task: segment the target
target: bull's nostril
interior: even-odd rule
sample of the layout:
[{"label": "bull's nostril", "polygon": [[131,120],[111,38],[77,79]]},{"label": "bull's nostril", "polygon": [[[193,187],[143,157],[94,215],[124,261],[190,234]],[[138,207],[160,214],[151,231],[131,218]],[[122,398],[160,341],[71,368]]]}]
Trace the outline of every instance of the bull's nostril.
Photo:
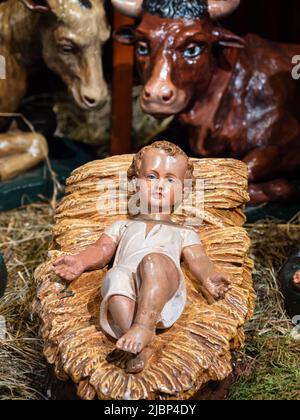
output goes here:
[{"label": "bull's nostril", "polygon": [[144,93],[145,98],[148,99],[152,96],[151,95],[150,92],[146,91]]},{"label": "bull's nostril", "polygon": [[173,91],[170,91],[168,92],[164,94],[163,94],[162,98],[164,102],[168,102],[172,99],[174,95]]}]

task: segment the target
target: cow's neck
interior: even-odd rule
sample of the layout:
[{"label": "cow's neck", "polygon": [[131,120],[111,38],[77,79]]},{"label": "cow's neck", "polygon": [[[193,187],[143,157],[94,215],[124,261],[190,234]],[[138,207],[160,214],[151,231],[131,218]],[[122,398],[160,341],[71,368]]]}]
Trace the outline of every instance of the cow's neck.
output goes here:
[{"label": "cow's neck", "polygon": [[239,53],[239,49],[228,49],[226,56],[227,60],[230,65],[230,70],[225,70],[217,66],[216,67],[214,73],[207,90],[203,93],[198,95],[193,106],[189,111],[180,115],[179,120],[192,128],[197,139],[197,153],[205,155],[207,154],[205,143],[208,136],[213,136],[219,129],[218,125],[215,124],[215,118],[221,105],[222,101],[228,90],[233,74],[236,63],[238,59]]},{"label": "cow's neck", "polygon": [[14,56],[16,58],[25,64],[29,64],[37,58],[40,54],[40,42],[38,29],[40,20],[40,16],[38,13],[34,13],[29,10],[18,0],[8,0],[8,1],[0,5],[0,19],[1,23],[0,40]]}]

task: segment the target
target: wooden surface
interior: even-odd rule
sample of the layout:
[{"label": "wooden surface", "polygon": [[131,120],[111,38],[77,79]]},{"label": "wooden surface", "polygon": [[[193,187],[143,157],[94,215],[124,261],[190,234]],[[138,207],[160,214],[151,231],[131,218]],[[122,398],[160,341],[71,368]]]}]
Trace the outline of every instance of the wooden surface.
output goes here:
[{"label": "wooden surface", "polygon": [[[112,127],[111,150],[111,155],[125,154],[132,152],[131,139],[132,111],[132,95],[134,60],[134,48],[114,41],[113,46],[113,74],[112,97]],[[133,23],[133,20],[118,13],[114,13],[114,29],[118,28],[123,25],[129,25]]]}]

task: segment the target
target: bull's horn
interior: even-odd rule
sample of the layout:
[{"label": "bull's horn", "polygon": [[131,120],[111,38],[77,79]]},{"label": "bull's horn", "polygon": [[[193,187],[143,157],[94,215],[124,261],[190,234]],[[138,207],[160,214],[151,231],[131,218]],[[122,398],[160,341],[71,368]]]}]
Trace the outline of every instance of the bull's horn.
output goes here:
[{"label": "bull's horn", "polygon": [[235,9],[239,6],[240,2],[240,0],[208,0],[209,12],[211,18],[214,19],[219,19],[224,17],[234,12]]},{"label": "bull's horn", "polygon": [[142,8],[143,0],[112,0],[112,3],[116,10],[120,11],[123,14],[132,17],[137,17],[141,14],[142,10]]}]

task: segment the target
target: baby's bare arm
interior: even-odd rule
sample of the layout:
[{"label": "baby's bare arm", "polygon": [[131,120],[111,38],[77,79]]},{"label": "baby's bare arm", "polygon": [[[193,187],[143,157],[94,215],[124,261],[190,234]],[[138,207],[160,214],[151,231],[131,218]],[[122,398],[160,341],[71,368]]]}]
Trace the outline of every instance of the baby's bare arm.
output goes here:
[{"label": "baby's bare arm", "polygon": [[86,249],[77,255],[77,257],[82,263],[84,267],[84,271],[100,269],[104,268],[111,260],[115,254],[117,245],[107,234],[103,234],[97,242]]},{"label": "baby's bare arm", "polygon": [[[188,267],[190,272],[195,279],[199,281],[200,285],[204,287],[214,299],[220,299],[224,298],[230,287],[230,280],[228,276],[219,271],[215,265],[212,261],[207,255],[204,248],[201,244],[198,244],[187,247],[183,249],[183,257]],[[205,292],[206,297],[210,301],[209,297]]]},{"label": "baby's bare arm", "polygon": [[104,268],[112,259],[117,249],[117,244],[107,234],[103,234],[97,242],[76,255],[68,256],[64,256],[55,261],[52,268],[56,275],[67,281],[73,281],[86,271],[100,269]]}]

